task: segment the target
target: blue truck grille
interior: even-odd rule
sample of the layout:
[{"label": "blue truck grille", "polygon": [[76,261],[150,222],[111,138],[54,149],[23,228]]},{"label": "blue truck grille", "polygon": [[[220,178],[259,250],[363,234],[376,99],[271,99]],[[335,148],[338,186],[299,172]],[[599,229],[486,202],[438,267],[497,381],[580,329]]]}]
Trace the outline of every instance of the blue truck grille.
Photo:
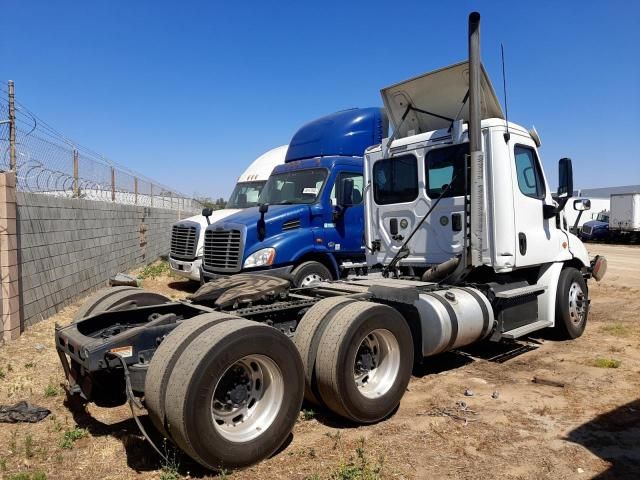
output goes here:
[{"label": "blue truck grille", "polygon": [[591,235],[592,233],[592,227],[587,225],[583,225],[582,228],[582,233],[587,235]]},{"label": "blue truck grille", "polygon": [[232,273],[240,271],[242,258],[242,236],[240,230],[217,230],[207,229],[205,232],[203,262],[204,268],[211,271]]},{"label": "blue truck grille", "polygon": [[183,260],[194,260],[196,257],[196,251],[198,235],[198,229],[196,226],[174,225],[172,229],[170,251],[171,257]]}]

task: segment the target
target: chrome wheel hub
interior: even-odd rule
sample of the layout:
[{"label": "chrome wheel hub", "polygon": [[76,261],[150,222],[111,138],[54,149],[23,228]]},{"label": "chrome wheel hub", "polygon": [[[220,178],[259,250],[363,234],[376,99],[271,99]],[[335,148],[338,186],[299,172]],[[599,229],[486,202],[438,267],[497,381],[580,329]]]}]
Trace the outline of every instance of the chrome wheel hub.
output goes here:
[{"label": "chrome wheel hub", "polygon": [[219,380],[215,388],[211,404],[211,411],[214,427],[226,440],[238,442],[245,442],[257,437],[272,424],[283,402],[284,394],[284,380],[281,370],[271,358],[263,355],[249,355],[236,362],[225,371]]},{"label": "chrome wheel hub", "polygon": [[319,282],[327,280],[317,273],[313,273],[308,275],[303,278],[300,284],[300,287],[307,287],[313,284]]},{"label": "chrome wheel hub", "polygon": [[584,319],[586,311],[587,300],[581,286],[577,282],[573,282],[569,289],[569,314],[571,321],[575,324],[580,324]]},{"label": "chrome wheel hub", "polygon": [[376,329],[362,339],[357,351],[354,364],[354,381],[360,393],[367,398],[376,398],[388,392],[394,384],[398,376],[400,365],[400,353],[398,341],[390,331],[385,329]]}]

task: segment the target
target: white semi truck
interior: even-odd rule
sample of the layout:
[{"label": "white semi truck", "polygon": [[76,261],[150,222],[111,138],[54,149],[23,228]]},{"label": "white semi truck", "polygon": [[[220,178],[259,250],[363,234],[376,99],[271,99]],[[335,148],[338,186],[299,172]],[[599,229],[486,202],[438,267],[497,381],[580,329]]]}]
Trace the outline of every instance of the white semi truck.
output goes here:
[{"label": "white semi truck", "polygon": [[243,209],[256,206],[261,192],[274,167],[283,163],[289,146],[283,145],[270,150],[258,157],[240,176],[233,191],[230,196],[225,209],[212,211],[208,219],[201,214],[187,218],[175,223],[172,227],[169,259],[171,270],[176,274],[200,282],[200,268],[202,263],[204,236],[204,232],[208,224],[217,222]]},{"label": "white semi truck", "polygon": [[[559,191],[551,193],[537,152],[538,136],[506,120],[479,59],[479,13],[469,15],[469,60],[381,90],[394,130],[392,138],[366,151],[364,189],[367,263],[381,273],[295,288],[285,279],[262,274],[240,274],[212,280],[186,301],[172,301],[164,296],[131,287],[115,288],[89,299],[77,314],[75,324],[56,329],[56,343],[72,394],[103,404],[138,404],[141,397],[156,428],[201,465],[213,469],[245,467],[270,456],[284,444],[296,422],[303,398],[357,424],[377,423],[393,413],[404,395],[415,362],[480,341],[510,341],[544,329],[553,329],[559,338],[574,339],[584,333],[589,311],[588,281],[601,279],[607,267],[603,256],[590,259],[581,240],[568,232],[561,215],[573,192],[571,160],[560,159]],[[347,177],[336,190],[336,211],[350,208],[354,182]],[[585,210],[587,203],[576,199],[572,207]]]}]

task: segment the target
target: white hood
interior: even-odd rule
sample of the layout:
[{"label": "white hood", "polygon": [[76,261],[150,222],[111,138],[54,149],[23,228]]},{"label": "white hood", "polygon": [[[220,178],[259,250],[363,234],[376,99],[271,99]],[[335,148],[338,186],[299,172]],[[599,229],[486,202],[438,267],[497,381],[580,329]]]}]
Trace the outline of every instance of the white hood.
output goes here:
[{"label": "white hood", "polygon": [[[225,218],[233,214],[241,211],[241,209],[222,209],[213,211],[211,216],[209,218],[212,224]],[[179,224],[188,221],[198,223],[201,227],[201,234],[203,235],[204,230],[208,225],[207,220],[203,215],[199,214],[194,216],[182,219],[174,224]]]}]

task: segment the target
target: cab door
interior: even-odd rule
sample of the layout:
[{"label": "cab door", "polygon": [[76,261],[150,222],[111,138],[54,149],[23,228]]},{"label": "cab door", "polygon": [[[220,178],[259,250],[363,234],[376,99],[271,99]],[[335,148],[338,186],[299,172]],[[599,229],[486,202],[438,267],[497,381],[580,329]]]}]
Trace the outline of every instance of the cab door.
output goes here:
[{"label": "cab door", "polygon": [[[511,146],[512,175],[514,202],[515,239],[516,267],[538,265],[549,262],[558,248],[558,239],[555,222],[555,217],[546,220],[543,214],[543,207],[545,203],[551,205],[552,201],[535,147],[528,142],[524,138],[513,135]],[[525,140],[520,143],[518,139]]]},{"label": "cab door", "polygon": [[332,217],[329,223],[331,225],[327,230],[325,237],[330,242],[326,245],[338,255],[344,254],[363,253],[364,249],[364,214],[363,203],[364,181],[362,172],[342,171],[337,174],[330,196],[331,206],[337,206],[337,189],[341,189],[345,181],[349,180],[353,182],[352,194],[350,199],[345,199],[345,204],[341,206],[341,213]]}]

